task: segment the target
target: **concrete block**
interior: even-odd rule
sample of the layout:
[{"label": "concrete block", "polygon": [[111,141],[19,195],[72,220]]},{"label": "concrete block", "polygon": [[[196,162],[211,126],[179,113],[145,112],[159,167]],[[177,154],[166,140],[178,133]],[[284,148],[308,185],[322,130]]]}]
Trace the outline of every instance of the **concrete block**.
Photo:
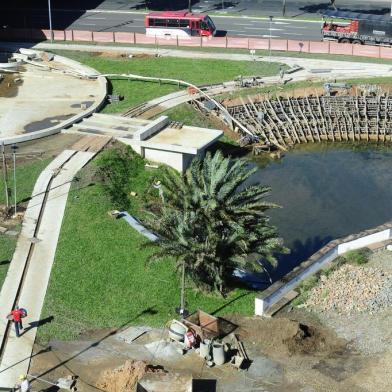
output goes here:
[{"label": "concrete block", "polygon": [[158,132],[168,125],[170,121],[168,117],[166,116],[160,116],[160,117],[146,125],[140,128],[134,135],[135,140],[144,140]]}]

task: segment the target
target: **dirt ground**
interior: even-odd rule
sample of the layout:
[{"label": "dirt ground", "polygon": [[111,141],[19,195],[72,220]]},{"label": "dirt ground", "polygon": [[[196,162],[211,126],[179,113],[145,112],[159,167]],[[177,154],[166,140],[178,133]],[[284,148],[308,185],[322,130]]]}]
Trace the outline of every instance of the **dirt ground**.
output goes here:
[{"label": "dirt ground", "polygon": [[[167,334],[160,330],[152,330],[130,344],[118,339],[116,331],[96,331],[82,337],[80,341],[66,342],[51,342],[49,351],[36,355],[33,359],[30,373],[54,381],[56,378],[74,374],[79,376],[78,391],[91,391],[102,378],[104,373],[124,365],[127,360],[141,360],[148,364],[159,367],[169,374],[174,374],[185,379],[191,376],[195,379],[216,380],[216,387],[205,391],[219,391],[314,392],[351,391],[355,392],[376,391],[391,391],[379,368],[380,364],[389,368],[390,353],[386,356],[364,355],[347,347],[347,340],[338,337],[334,331],[321,325],[317,320],[301,316],[300,312],[292,312],[271,319],[245,318],[234,315],[226,317],[240,326],[236,331],[244,345],[252,362],[247,371],[238,371],[228,364],[222,366],[209,368],[196,352],[190,352],[183,356],[173,351],[172,347],[163,342],[161,346],[154,344],[167,338]],[[171,388],[164,389],[172,392],[184,390]],[[42,384],[35,383],[35,389],[43,388]],[[145,348],[152,345],[155,347],[152,351]],[[377,389],[372,388],[377,381]],[[40,349],[37,345],[36,352]]]}]

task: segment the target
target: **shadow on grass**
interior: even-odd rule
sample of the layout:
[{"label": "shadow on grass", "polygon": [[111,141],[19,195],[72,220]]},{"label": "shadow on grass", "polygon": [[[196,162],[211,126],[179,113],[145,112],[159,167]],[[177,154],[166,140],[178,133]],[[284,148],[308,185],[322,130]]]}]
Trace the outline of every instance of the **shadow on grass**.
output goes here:
[{"label": "shadow on grass", "polygon": [[[155,305],[144,310],[138,314],[133,318],[124,323],[116,329],[108,333],[100,339],[94,342],[79,352],[66,359],[62,361],[56,365],[35,377],[39,378],[43,377],[49,373],[63,366],[66,366],[67,363],[81,355],[87,351],[94,347],[98,347],[101,343],[109,337],[114,335],[132,322],[136,320],[140,317],[147,314],[152,316],[158,312],[154,309]],[[96,389],[99,389],[92,385],[90,385]],[[49,347],[49,352],[51,349]]]},{"label": "shadow on grass", "polygon": [[244,297],[248,296],[251,292],[250,291],[246,293],[244,293],[229,301],[224,304],[210,313],[210,314],[215,316],[216,315],[221,311],[235,302]]},{"label": "shadow on grass", "polygon": [[1,261],[0,262],[0,266],[7,265],[9,265],[11,261],[9,260],[3,260]]},{"label": "shadow on grass", "polygon": [[24,329],[23,335],[24,334],[33,328],[37,328],[40,326],[44,325],[53,321],[54,319],[53,315],[48,317],[37,321],[30,322],[28,327]]}]

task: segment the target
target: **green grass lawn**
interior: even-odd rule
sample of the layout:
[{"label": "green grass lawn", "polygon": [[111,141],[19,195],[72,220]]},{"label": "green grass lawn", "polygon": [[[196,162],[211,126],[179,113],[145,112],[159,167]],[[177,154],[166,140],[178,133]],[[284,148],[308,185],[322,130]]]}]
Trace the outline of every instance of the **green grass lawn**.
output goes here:
[{"label": "green grass lawn", "polygon": [[[392,60],[388,59],[381,59],[362,56],[343,55],[321,54],[323,53],[317,54],[300,52],[272,51],[272,57],[289,57],[300,58],[319,59],[352,62],[354,62],[388,64],[392,64]],[[249,49],[210,48],[196,47],[189,47],[159,46],[159,49],[177,49],[183,51],[193,51],[207,53],[220,53],[243,54],[249,55]],[[122,48],[127,48],[135,46],[138,47],[144,47],[150,49],[156,49],[156,45],[138,45],[115,43],[101,43],[97,44],[93,43],[88,43],[89,46],[94,45],[113,47],[118,48],[120,52]],[[269,50],[256,50],[255,56],[269,57]],[[67,57],[68,52],[74,52],[74,50],[52,50],[52,51]],[[81,47],[86,46],[86,42],[80,42],[74,41],[71,45],[80,45]],[[69,45],[69,42],[61,41],[54,42],[57,44]],[[98,52],[100,49],[96,48]],[[47,43],[51,43],[48,40]]]},{"label": "green grass lawn", "polygon": [[[103,57],[93,53],[73,51],[54,51],[57,53],[71,58],[94,68],[102,73],[132,73],[137,75],[179,79],[199,85],[212,84],[231,80],[240,75],[255,75],[268,76],[277,74],[279,70],[279,63],[268,63],[241,61],[206,60],[165,57],[154,57],[112,58]],[[179,90],[177,85],[147,82],[110,79],[112,93],[124,96],[124,100],[115,104],[109,104],[104,107],[103,112],[109,113],[122,112],[129,108],[149,100]]]},{"label": "green grass lawn", "polygon": [[[51,159],[44,159],[42,160],[37,160],[26,162],[16,166],[17,197],[17,201],[18,203],[30,197],[36,180],[41,172],[47,165]],[[16,247],[17,237],[0,234],[0,288],[4,280],[11,260]],[[0,181],[0,203],[5,205],[6,199],[4,185],[4,181]],[[9,181],[7,186],[13,189],[13,172],[11,166],[8,170]],[[13,194],[10,194],[10,201],[12,205],[13,200]],[[1,179],[3,179],[3,173],[1,173]]]},{"label": "green grass lawn", "polygon": [[191,126],[218,129],[222,126],[217,125],[217,121],[213,122],[209,117],[204,115],[195,109],[189,104],[182,104],[178,106],[161,113],[157,116],[165,115],[169,117],[173,121],[177,121]]},{"label": "green grass lawn", "polygon": [[[54,316],[53,322],[40,327],[38,336],[41,342],[47,342],[50,338],[63,339],[73,339],[86,330],[111,327],[118,327],[128,324],[162,326],[175,316],[174,310],[179,304],[179,280],[174,268],[174,260],[168,260],[159,263],[147,265],[152,249],[144,246],[146,239],[137,233],[122,219],[116,220],[109,217],[107,212],[114,207],[100,184],[89,185],[94,177],[94,161],[80,173],[80,181],[73,184],[68,201],[42,317]],[[253,314],[255,293],[237,289],[225,299],[215,295],[206,295],[189,287],[186,294],[188,306],[191,311],[201,308],[208,312],[213,312],[224,306],[217,314],[236,313]],[[152,180],[159,175],[159,171],[147,171],[143,168],[133,183],[135,191],[140,195],[149,191]],[[140,203],[136,201],[132,211],[140,214]]]},{"label": "green grass lawn", "polygon": [[[43,159],[41,160],[37,160],[24,162],[20,164],[17,163],[16,170],[17,198],[18,203],[30,197],[32,193],[35,183],[39,175],[43,169],[47,166],[51,159]],[[8,164],[8,187],[13,192],[14,187],[13,178],[13,170],[12,163],[9,159]],[[5,204],[6,200],[6,196],[4,186],[3,177],[3,173],[1,173],[0,190],[0,203]],[[13,193],[12,193],[10,201],[13,202]]]},{"label": "green grass lawn", "polygon": [[10,261],[11,261],[16,245],[17,237],[11,236],[4,234],[0,234],[0,288],[6,275]]}]

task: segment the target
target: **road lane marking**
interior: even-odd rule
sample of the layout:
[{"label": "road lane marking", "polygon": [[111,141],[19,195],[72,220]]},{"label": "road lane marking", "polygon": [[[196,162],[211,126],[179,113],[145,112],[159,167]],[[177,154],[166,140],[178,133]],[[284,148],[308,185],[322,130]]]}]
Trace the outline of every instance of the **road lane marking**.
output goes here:
[{"label": "road lane marking", "polygon": [[79,25],[91,26],[95,26],[98,24],[92,23],[77,22],[74,24]]},{"label": "road lane marking", "polygon": [[103,17],[90,17],[88,16],[83,19],[94,20],[104,20],[107,18]]},{"label": "road lane marking", "polygon": [[266,38],[280,38],[280,36],[268,35],[261,35],[261,37]]},{"label": "road lane marking", "polygon": [[303,36],[304,34],[299,33],[295,33],[289,32],[291,33],[284,33],[286,32],[282,33],[285,35],[289,35],[292,36],[290,35],[297,36]]},{"label": "road lane marking", "polygon": [[283,31],[283,29],[272,28],[264,27],[247,27],[249,28],[245,28],[245,30],[262,30],[279,31]]}]

